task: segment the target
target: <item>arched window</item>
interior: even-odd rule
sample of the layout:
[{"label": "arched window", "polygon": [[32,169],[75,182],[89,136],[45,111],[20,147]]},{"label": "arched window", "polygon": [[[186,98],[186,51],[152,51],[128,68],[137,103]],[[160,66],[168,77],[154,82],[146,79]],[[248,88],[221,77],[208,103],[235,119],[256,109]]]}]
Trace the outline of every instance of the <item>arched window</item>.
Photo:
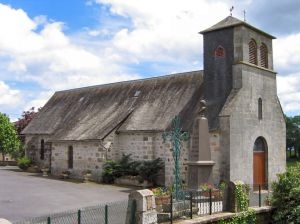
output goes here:
[{"label": "arched window", "polygon": [[258,119],[261,120],[262,120],[262,100],[260,97],[258,100]]},{"label": "arched window", "polygon": [[262,137],[258,137],[255,141],[253,149],[254,152],[265,152],[266,150],[266,143],[264,138]]},{"label": "arched window", "polygon": [[215,50],[215,57],[225,57],[225,49],[221,46],[219,45]]},{"label": "arched window", "polygon": [[268,68],[268,51],[267,46],[263,43],[260,47],[260,65],[265,68]]},{"label": "arched window", "polygon": [[44,160],[45,152],[45,146],[44,139],[42,139],[40,143],[40,159],[43,160]]},{"label": "arched window", "polygon": [[257,46],[256,42],[252,39],[249,43],[249,62],[253,64],[257,65]]},{"label": "arched window", "polygon": [[69,146],[68,149],[68,169],[73,169],[73,146]]}]

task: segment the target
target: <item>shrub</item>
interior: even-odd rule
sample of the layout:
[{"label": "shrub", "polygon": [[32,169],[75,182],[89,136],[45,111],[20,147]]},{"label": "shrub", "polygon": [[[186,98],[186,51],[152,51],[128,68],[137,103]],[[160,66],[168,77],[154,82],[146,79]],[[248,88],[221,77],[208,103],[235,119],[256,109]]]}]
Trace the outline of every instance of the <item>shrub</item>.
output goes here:
[{"label": "shrub", "polygon": [[149,161],[132,161],[130,157],[132,155],[126,155],[124,153],[120,161],[118,162],[112,160],[108,160],[104,163],[103,167],[102,180],[105,183],[113,183],[116,178],[129,175],[132,176],[139,176],[139,178],[141,182],[145,180],[155,184],[156,178],[158,176],[159,172],[164,166],[164,162],[159,158]]},{"label": "shrub", "polygon": [[25,157],[22,157],[18,159],[18,163],[17,163],[19,168],[23,170],[25,170],[31,165],[31,161],[28,157],[24,156]]},{"label": "shrub", "polygon": [[121,166],[116,162],[112,160],[108,160],[104,163],[103,167],[102,180],[104,183],[113,183],[116,178],[121,176],[120,173],[120,168]]},{"label": "shrub", "polygon": [[150,161],[143,161],[142,165],[139,168],[139,176],[140,176],[142,180],[146,180],[154,184],[154,185],[156,184],[155,182],[160,170],[163,169],[164,165],[164,163],[162,159],[160,158],[155,159]]},{"label": "shrub", "polygon": [[119,163],[120,165],[120,175],[123,176],[129,175],[132,176],[137,176],[139,173],[139,167],[141,164],[141,162],[139,161],[132,161],[131,156],[131,154],[125,155],[127,154],[123,154],[121,159]]},{"label": "shrub", "polygon": [[273,217],[274,221],[277,222],[296,223],[300,223],[300,163],[298,163],[294,166],[288,168],[286,172],[278,175],[278,181],[272,184],[273,192],[271,199],[271,204],[275,207],[275,211]]}]

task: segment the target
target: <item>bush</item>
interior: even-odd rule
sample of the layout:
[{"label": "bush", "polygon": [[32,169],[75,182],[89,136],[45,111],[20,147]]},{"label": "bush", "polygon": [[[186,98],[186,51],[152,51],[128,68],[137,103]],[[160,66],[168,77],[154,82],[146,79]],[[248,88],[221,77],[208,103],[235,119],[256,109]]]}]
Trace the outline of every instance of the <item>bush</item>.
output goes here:
[{"label": "bush", "polygon": [[295,166],[288,168],[286,172],[278,175],[278,181],[272,184],[273,192],[271,199],[271,203],[275,208],[273,218],[275,222],[298,223],[300,223],[300,163],[297,163]]},{"label": "bush", "polygon": [[22,157],[18,159],[18,163],[17,163],[19,168],[23,170],[25,170],[31,165],[31,161],[28,157],[24,156],[25,157]]},{"label": "bush", "polygon": [[139,161],[132,161],[131,156],[131,154],[126,155],[124,154],[123,154],[121,159],[119,163],[120,165],[120,175],[123,176],[129,175],[132,176],[137,176],[139,173],[139,168],[141,164],[141,162]]},{"label": "bush", "polygon": [[139,168],[139,176],[140,176],[142,180],[146,180],[156,185],[156,183],[155,182],[160,170],[163,169],[164,165],[164,163],[162,159],[160,158],[155,159],[150,161],[143,161],[142,165]]},{"label": "bush", "polygon": [[157,177],[159,172],[164,166],[164,162],[159,158],[149,161],[132,161],[130,157],[131,157],[131,154],[127,155],[123,154],[122,159],[118,162],[112,161],[114,160],[108,160],[104,163],[103,167],[102,180],[105,183],[113,183],[116,178],[123,176],[138,176],[142,183],[142,181],[146,180],[150,182],[155,184],[156,178]]},{"label": "bush", "polygon": [[104,163],[103,167],[102,180],[105,183],[113,183],[116,178],[121,176],[120,173],[120,165],[116,162],[112,160],[108,160]]}]

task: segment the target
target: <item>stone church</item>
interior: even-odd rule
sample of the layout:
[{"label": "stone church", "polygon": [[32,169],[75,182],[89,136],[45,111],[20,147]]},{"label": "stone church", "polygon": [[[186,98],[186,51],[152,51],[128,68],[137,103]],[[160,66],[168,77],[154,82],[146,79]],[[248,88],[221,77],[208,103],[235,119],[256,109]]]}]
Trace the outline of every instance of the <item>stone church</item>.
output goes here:
[{"label": "stone church", "polygon": [[217,185],[220,181],[241,180],[249,184],[269,184],[276,179],[276,174],[285,171],[285,121],[282,109],[277,96],[276,81],[276,73],[273,68],[273,53],[272,44],[273,36],[238,19],[230,16],[202,32],[204,39],[204,71],[194,71],[145,79],[93,86],[56,92],[23,132],[26,138],[26,154],[41,166],[51,167],[51,174],[57,175],[68,169],[73,177],[80,178],[85,170],[92,170],[94,178],[100,176],[104,162],[109,159],[118,160],[123,154],[131,154],[134,160],[150,160],[160,157],[166,162],[161,183],[169,186],[173,180],[173,168],[172,147],[170,142],[164,142],[162,136],[164,132],[171,129],[172,119],[177,115],[181,118],[182,130],[188,132],[191,137],[183,145],[181,156],[181,178],[191,186],[200,183],[194,180],[198,178],[194,165],[201,159],[201,141],[198,126],[202,100],[206,101],[206,115],[208,123],[208,152],[211,162],[201,164],[207,167],[213,183]]}]

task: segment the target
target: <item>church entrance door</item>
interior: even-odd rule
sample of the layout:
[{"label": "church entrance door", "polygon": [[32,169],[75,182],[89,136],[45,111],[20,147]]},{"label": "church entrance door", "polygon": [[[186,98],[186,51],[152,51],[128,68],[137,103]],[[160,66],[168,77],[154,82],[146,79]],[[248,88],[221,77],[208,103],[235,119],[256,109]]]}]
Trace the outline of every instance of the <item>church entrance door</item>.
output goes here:
[{"label": "church entrance door", "polygon": [[253,182],[254,188],[258,189],[258,186],[261,185],[261,188],[267,188],[267,147],[265,139],[262,137],[258,137],[260,138],[257,138],[254,144],[253,153]]}]

